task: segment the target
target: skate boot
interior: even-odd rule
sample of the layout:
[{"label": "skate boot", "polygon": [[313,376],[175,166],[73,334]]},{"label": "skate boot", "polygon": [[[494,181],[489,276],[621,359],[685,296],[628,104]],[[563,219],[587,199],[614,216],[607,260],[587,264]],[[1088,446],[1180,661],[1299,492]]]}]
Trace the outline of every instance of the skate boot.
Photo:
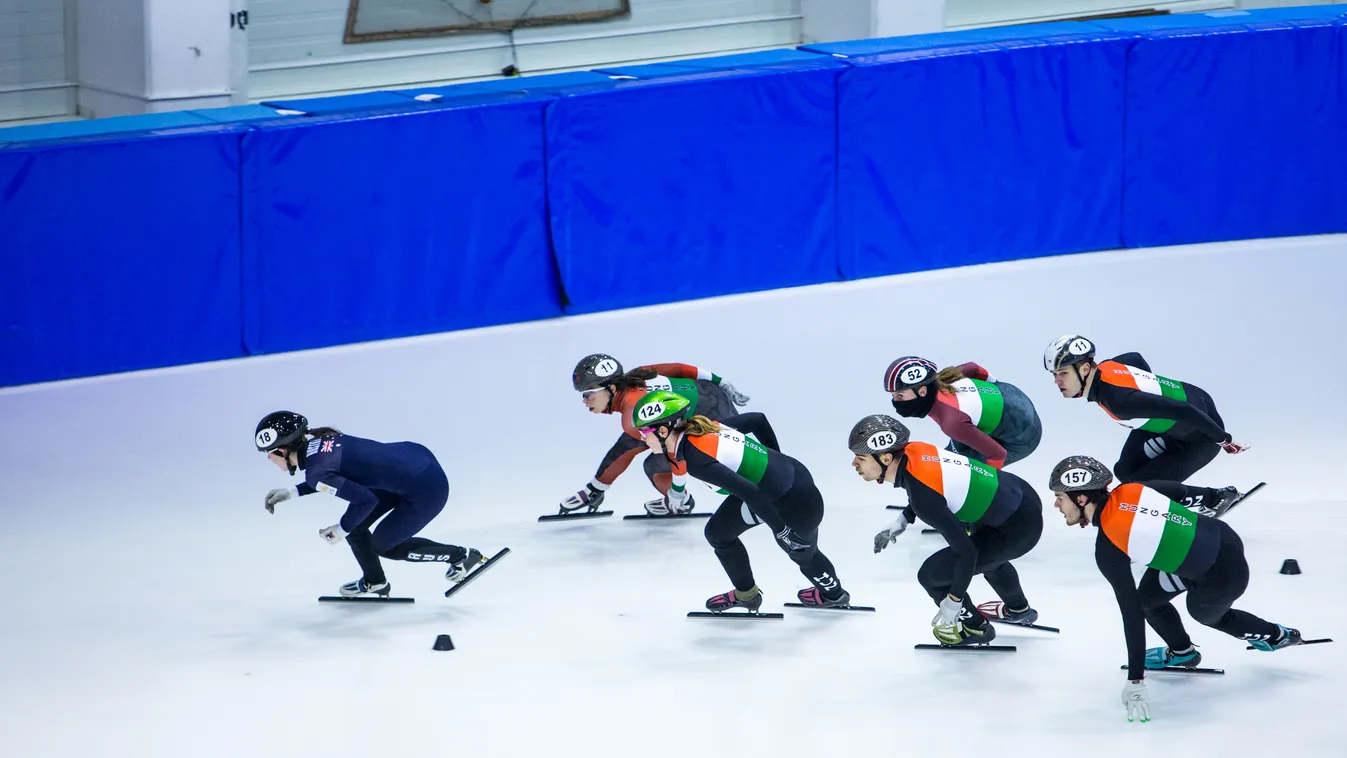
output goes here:
[{"label": "skate boot", "polygon": [[843,589],[836,598],[831,598],[824,594],[815,586],[798,591],[797,596],[801,604],[813,607],[836,607],[849,605],[850,598],[849,593]]},{"label": "skate boot", "polygon": [[757,612],[763,602],[762,592],[755,585],[752,589],[746,592],[735,590],[710,598],[706,603],[706,608],[712,612],[722,612],[734,607],[743,607],[752,612]]},{"label": "skate boot", "polygon": [[1175,652],[1166,646],[1147,649],[1145,659],[1145,669],[1154,670],[1174,667],[1189,668],[1195,668],[1200,664],[1202,657],[1195,647],[1191,647],[1187,652]]},{"label": "skate boot", "polygon": [[662,497],[657,499],[651,500],[644,503],[644,508],[648,515],[653,516],[666,516],[670,514],[670,509],[667,502],[667,498]]},{"label": "skate boot", "polygon": [[362,577],[361,579],[344,585],[338,590],[342,597],[356,597],[366,595],[376,595],[384,597],[388,596],[391,590],[391,586],[386,580],[382,583],[371,585]]},{"label": "skate boot", "polygon": [[949,633],[949,627],[933,627],[933,633],[940,644],[947,647],[969,646],[987,644],[996,638],[996,631],[993,624],[984,620],[980,628],[971,627],[965,623],[966,618],[961,618],[959,623],[954,626],[954,630],[958,637],[958,641],[952,642],[947,638],[941,636]]},{"label": "skate boot", "polygon": [[483,561],[483,556],[477,549],[467,549],[464,558],[459,561],[450,563],[450,566],[445,575],[446,579],[452,582],[457,583],[462,582],[467,576],[473,568]]},{"label": "skate boot", "polygon": [[976,607],[985,618],[1004,621],[1011,623],[1026,625],[1035,623],[1038,618],[1038,612],[1030,607],[1017,611],[1010,610],[1003,601],[987,601]]},{"label": "skate boot", "polygon": [[1278,625],[1279,634],[1275,641],[1250,639],[1249,641],[1251,645],[1261,651],[1270,652],[1286,647],[1303,644],[1303,638],[1298,630]]}]

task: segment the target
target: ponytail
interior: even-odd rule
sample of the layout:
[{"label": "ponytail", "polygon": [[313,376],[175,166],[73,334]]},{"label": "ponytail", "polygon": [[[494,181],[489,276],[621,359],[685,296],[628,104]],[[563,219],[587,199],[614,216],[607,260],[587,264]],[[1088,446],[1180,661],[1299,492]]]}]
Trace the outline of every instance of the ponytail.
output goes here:
[{"label": "ponytail", "polygon": [[722,428],[720,424],[702,415],[696,415],[687,421],[682,430],[686,434],[694,436],[699,436],[711,434],[718,434]]},{"label": "ponytail", "polygon": [[954,392],[953,384],[965,378],[961,368],[957,366],[951,366],[940,370],[937,375],[936,382],[939,391],[950,393]]}]

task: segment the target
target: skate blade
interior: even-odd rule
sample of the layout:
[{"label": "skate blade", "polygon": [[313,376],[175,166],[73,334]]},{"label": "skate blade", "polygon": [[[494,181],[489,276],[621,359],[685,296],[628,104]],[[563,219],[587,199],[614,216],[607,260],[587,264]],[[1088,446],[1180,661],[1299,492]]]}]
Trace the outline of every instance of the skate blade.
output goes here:
[{"label": "skate blade", "polygon": [[982,644],[977,644],[953,646],[938,644],[916,644],[913,649],[920,650],[938,650],[962,652],[1016,652],[1017,646]]},{"label": "skate blade", "polygon": [[852,611],[865,611],[874,612],[876,608],[865,606],[844,605],[836,606],[818,606],[787,602],[783,604],[787,607],[802,608],[817,610]]},{"label": "skate blade", "polygon": [[443,594],[446,598],[450,597],[455,593],[493,565],[501,558],[510,553],[510,549],[507,547],[502,549],[490,558],[486,560],[471,571],[461,580]]},{"label": "skate blade", "polygon": [[741,619],[784,619],[784,614],[780,613],[744,612],[735,612],[723,611],[719,612],[701,611],[688,612],[687,617],[692,618],[718,618]]},{"label": "skate blade", "polygon": [[638,514],[624,515],[622,520],[675,520],[686,519],[709,518],[713,514],[709,512],[704,512],[700,513],[658,515],[648,514]]},{"label": "skate blade", "polygon": [[614,511],[596,511],[595,512],[567,513],[546,515],[538,517],[539,522],[555,521],[578,520],[612,516]]},{"label": "skate blade", "polygon": [[1055,627],[1035,624],[1028,624],[1020,623],[1004,619],[1000,619],[988,618],[988,621],[998,624],[1006,626],[1037,630],[1055,633],[1060,633],[1060,629]]},{"label": "skate blade", "polygon": [[322,602],[349,603],[369,603],[376,604],[399,603],[414,603],[414,598],[406,597],[378,596],[358,596],[354,597],[332,596],[320,596],[317,601]]},{"label": "skate blade", "polygon": [[[1145,668],[1144,670],[1146,674],[1163,672],[1174,673],[1202,674],[1211,675],[1225,675],[1224,669],[1194,667],[1190,668],[1181,666],[1170,666],[1157,669]],[[1119,670],[1128,670],[1128,665],[1122,665]]]},{"label": "skate blade", "polygon": [[[1314,644],[1330,643],[1334,641],[1330,638],[1321,638],[1317,639],[1312,639],[1302,640],[1302,642],[1297,645],[1287,646],[1292,647]],[[1253,646],[1247,646],[1245,650],[1258,650]],[[1286,648],[1278,648],[1281,649],[1288,649]]]}]

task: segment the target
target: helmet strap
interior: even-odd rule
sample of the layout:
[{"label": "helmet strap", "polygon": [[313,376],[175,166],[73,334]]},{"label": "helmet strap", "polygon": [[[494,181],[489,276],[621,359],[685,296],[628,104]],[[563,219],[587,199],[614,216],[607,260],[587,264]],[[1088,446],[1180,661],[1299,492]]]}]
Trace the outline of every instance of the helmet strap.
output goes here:
[{"label": "helmet strap", "polygon": [[1079,368],[1079,364],[1073,364],[1074,372],[1079,380],[1080,388],[1077,393],[1073,395],[1073,399],[1082,397],[1085,391],[1086,377],[1081,375]]},{"label": "helmet strap", "polygon": [[871,456],[879,466],[881,472],[877,481],[878,484],[884,484],[887,476],[887,467],[881,459],[880,453],[871,453]]}]

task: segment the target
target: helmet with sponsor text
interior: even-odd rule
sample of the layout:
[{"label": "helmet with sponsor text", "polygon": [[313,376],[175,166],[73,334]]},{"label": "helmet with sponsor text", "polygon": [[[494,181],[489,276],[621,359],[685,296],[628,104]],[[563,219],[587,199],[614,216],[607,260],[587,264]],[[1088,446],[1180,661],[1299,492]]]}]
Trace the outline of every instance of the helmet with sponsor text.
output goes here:
[{"label": "helmet with sponsor text", "polygon": [[583,392],[602,387],[614,381],[624,373],[621,363],[610,355],[602,354],[592,354],[585,357],[578,362],[573,371],[573,386],[576,391]]}]

